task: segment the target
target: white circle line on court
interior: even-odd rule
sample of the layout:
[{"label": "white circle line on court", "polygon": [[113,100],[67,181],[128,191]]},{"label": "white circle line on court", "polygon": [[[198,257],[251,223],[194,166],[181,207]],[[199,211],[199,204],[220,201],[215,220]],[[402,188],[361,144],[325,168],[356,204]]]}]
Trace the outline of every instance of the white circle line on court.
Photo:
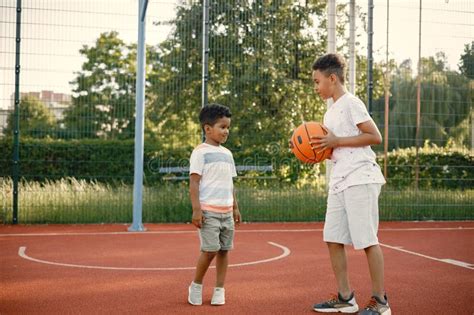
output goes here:
[{"label": "white circle line on court", "polygon": [[[144,267],[114,267],[102,266],[84,265],[61,263],[43,260],[31,257],[26,254],[26,248],[26,246],[19,247],[18,255],[22,258],[35,262],[45,264],[65,267],[80,268],[89,269],[112,270],[140,271],[165,271],[188,270],[194,270],[196,267],[154,267],[150,268]],[[260,260],[235,264],[229,264],[228,267],[237,267],[260,264],[266,263],[282,259],[290,255],[291,252],[290,249],[282,245],[272,242],[266,242],[271,245],[280,248],[283,252],[278,256],[262,260]],[[208,268],[215,268],[215,266],[211,266]]]},{"label": "white circle line on court", "polygon": [[[77,232],[45,233],[10,233],[0,234],[0,237],[47,236],[87,236],[110,235],[140,235],[163,234],[191,234],[196,233],[196,231],[190,230],[178,230],[176,231],[155,231],[133,232],[124,231],[122,232]],[[392,232],[391,231],[397,232],[398,231],[402,232],[413,231],[457,231],[474,230],[474,227],[451,227],[447,228],[382,228],[378,231]],[[273,229],[251,230],[236,230],[236,233],[289,233],[312,232],[321,232],[324,230],[322,229]]]}]

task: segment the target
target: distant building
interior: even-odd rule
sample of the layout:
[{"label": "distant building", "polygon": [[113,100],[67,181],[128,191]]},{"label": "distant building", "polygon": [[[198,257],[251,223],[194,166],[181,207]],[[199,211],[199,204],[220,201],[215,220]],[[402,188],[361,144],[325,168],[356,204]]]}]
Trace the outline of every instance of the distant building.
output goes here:
[{"label": "distant building", "polygon": [[0,108],[0,137],[4,136],[3,135],[3,130],[7,125],[7,120],[8,116],[11,111],[11,109],[4,109]]},{"label": "distant building", "polygon": [[[62,120],[64,116],[64,111],[70,106],[71,102],[71,95],[62,93],[56,93],[52,91],[44,90],[40,92],[20,92],[20,99],[28,96],[37,98],[39,100],[52,112],[57,120]],[[7,117],[14,109],[15,94],[12,94],[11,99],[11,104],[9,108],[5,109],[0,109],[0,136],[2,136],[2,131],[7,125]]]},{"label": "distant building", "polygon": [[[44,90],[40,92],[20,92],[20,98],[28,96],[34,97],[38,99],[48,107],[54,115],[57,120],[62,120],[64,111],[68,108],[71,102],[71,95],[62,93],[56,93],[52,91]],[[14,93],[11,99],[12,100],[11,104],[12,104],[11,108],[14,108]]]}]

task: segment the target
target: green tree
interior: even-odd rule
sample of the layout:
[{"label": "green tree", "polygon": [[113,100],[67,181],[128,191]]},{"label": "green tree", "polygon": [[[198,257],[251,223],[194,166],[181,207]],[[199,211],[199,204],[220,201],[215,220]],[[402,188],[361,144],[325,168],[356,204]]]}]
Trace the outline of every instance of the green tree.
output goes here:
[{"label": "green tree", "polygon": [[[238,150],[245,150],[249,153],[274,150],[275,143],[281,144],[282,151],[286,151],[286,142],[293,128],[304,120],[321,120],[327,105],[312,92],[311,68],[314,58],[325,53],[327,44],[325,3],[320,1],[227,1],[211,1],[210,13],[209,102],[218,102],[230,106],[234,114],[232,132],[229,145]],[[147,109],[147,136],[170,146],[196,145],[200,138],[200,129],[197,122],[197,115],[201,107],[202,27],[202,8],[200,2],[178,5],[172,34],[158,47],[156,57],[151,61],[153,70],[149,76],[151,94],[146,95],[149,102]],[[358,57],[359,68],[357,81],[359,97],[366,100],[366,58]],[[383,94],[382,71],[376,67],[374,74],[375,87],[374,92],[375,98]],[[346,25],[343,19],[337,28],[338,34],[344,34]],[[338,12],[344,12],[344,6],[338,6]],[[345,51],[342,45],[337,51]]]},{"label": "green tree", "polygon": [[[308,1],[303,5],[283,1],[269,2],[259,0],[251,2],[212,1],[210,12],[209,101],[222,103],[231,107],[234,114],[230,145],[236,148],[244,148],[250,152],[268,149],[270,143],[278,142],[285,145],[292,128],[303,120],[321,120],[325,104],[316,98],[311,85],[311,65],[316,55],[324,54],[326,38],[322,37],[316,40],[308,30],[320,26],[314,24],[314,16],[322,16],[325,9],[324,3]],[[174,144],[195,144],[200,137],[197,117],[201,104],[201,75],[202,9],[200,4],[178,6],[174,31],[166,42],[161,44],[158,57],[152,69],[159,69],[150,80],[156,96],[149,109],[149,117],[157,133],[163,139],[175,139]]]},{"label": "green tree", "polygon": [[462,54],[460,59],[459,68],[462,74],[466,76],[468,78],[472,80],[474,79],[474,42],[469,43],[471,44],[466,44],[464,49],[464,53]]},{"label": "green tree", "polygon": [[[454,136],[467,134],[463,129],[472,109],[472,98],[468,79],[463,75],[448,69],[446,63],[446,57],[444,53],[438,53],[434,56],[426,57],[421,60],[422,77],[421,90],[421,120],[420,137],[421,143],[427,141],[444,146]],[[415,145],[416,131],[417,81],[411,66],[411,61],[407,60],[401,63],[396,71],[392,74],[391,89],[389,128],[389,148],[410,147]],[[384,99],[380,98],[377,102],[379,108],[383,107]],[[468,137],[463,137],[462,141],[467,145]]]},{"label": "green tree", "polygon": [[102,33],[91,48],[85,44],[80,52],[86,60],[82,66],[82,70],[78,72],[76,78],[71,82],[73,86],[73,100],[69,109],[65,111],[64,125],[70,137],[77,138],[128,138],[133,137],[134,123],[135,93],[135,81],[136,47],[125,43],[118,36],[117,32]]},{"label": "green tree", "polygon": [[[368,85],[367,82],[367,68],[368,62],[366,56],[357,55],[356,58],[357,69],[356,74],[356,95],[363,101],[367,100]],[[378,98],[383,97],[384,93],[384,69],[382,63],[373,63],[373,72],[372,76],[373,80],[373,98],[374,100]],[[348,61],[349,56],[347,56]]]},{"label": "green tree", "polygon": [[[55,134],[56,120],[52,112],[48,109],[46,105],[36,98],[31,96],[26,96],[21,99],[19,106],[19,125],[20,135],[23,137],[43,138],[48,136],[52,136]],[[7,118],[7,127],[3,129],[3,133],[8,136],[13,136],[13,132],[15,119],[15,113],[12,111]]]}]

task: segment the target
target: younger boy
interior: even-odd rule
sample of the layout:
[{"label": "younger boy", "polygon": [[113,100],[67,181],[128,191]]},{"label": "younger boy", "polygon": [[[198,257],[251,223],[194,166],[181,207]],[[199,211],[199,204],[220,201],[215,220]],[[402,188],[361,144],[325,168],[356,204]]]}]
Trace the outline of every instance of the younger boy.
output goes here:
[{"label": "younger boy", "polygon": [[228,263],[228,251],[233,248],[234,228],[234,221],[237,223],[241,221],[241,217],[238,206],[233,185],[233,177],[237,176],[232,153],[221,145],[227,141],[231,120],[231,113],[228,107],[216,104],[212,104],[202,108],[199,117],[201,125],[205,133],[205,142],[199,145],[193,150],[190,160],[190,196],[193,210],[192,223],[198,228],[201,246],[201,253],[198,260],[194,280],[188,288],[188,302],[193,305],[202,305],[202,284],[204,276],[212,261],[216,255],[216,283],[211,301],[212,305],[225,305],[225,293],[224,284]]},{"label": "younger boy", "polygon": [[344,245],[352,244],[356,250],[364,249],[368,262],[372,285],[372,296],[368,304],[359,314],[391,314],[384,288],[384,264],[383,255],[378,242],[377,233],[379,220],[378,199],[381,188],[385,180],[375,159],[375,154],[369,146],[380,144],[382,140],[379,130],[369,115],[363,102],[355,96],[347,92],[344,86],[345,76],[345,62],[342,57],[336,54],[327,54],[316,60],[312,67],[315,92],[325,100],[332,98],[333,102],[324,114],[324,124],[327,128],[327,135],[313,138],[312,144],[314,149],[321,150],[333,148],[328,200],[323,236],[328,248],[333,271],[337,282],[338,294],[326,301],[314,305],[313,309],[318,312],[335,312],[350,313],[358,311],[358,306],[348,278],[346,256]]}]

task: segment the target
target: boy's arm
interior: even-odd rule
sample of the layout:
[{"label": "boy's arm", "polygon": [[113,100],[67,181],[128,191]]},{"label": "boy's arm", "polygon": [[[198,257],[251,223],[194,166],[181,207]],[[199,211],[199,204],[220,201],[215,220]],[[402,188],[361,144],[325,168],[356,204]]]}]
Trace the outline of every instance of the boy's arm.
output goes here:
[{"label": "boy's arm", "polygon": [[378,129],[373,120],[370,120],[357,124],[357,126],[362,133],[362,134],[356,136],[346,137],[337,137],[330,131],[326,127],[327,134],[323,136],[311,136],[311,144],[313,149],[323,150],[327,148],[344,147],[359,147],[371,145],[376,145],[381,144],[382,138],[380,133]]},{"label": "boy's arm", "polygon": [[190,197],[192,205],[193,212],[192,217],[192,224],[196,226],[197,228],[201,228],[203,220],[199,197],[199,188],[201,177],[200,175],[194,173],[190,175]]},{"label": "boy's arm", "polygon": [[240,223],[241,221],[241,216],[237,201],[235,189],[234,188],[233,195],[233,201],[234,199],[233,206],[233,214],[234,220],[236,223]]}]

